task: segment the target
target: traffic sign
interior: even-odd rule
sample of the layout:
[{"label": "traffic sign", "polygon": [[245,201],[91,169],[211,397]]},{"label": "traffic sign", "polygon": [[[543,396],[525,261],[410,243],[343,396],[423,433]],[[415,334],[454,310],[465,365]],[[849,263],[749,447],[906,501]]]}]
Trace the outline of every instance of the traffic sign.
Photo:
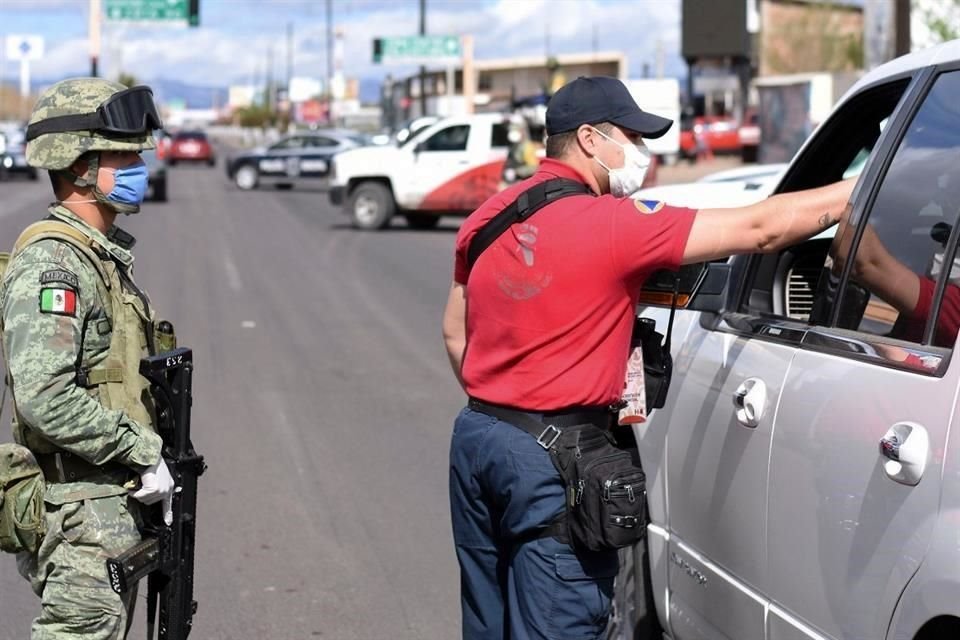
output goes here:
[{"label": "traffic sign", "polygon": [[199,25],[199,0],[106,0],[105,10],[107,19],[111,21],[158,22],[167,22],[182,21],[194,26]]},{"label": "traffic sign", "polygon": [[44,41],[43,37],[34,35],[11,35],[6,35],[6,57],[11,60],[37,60],[42,58],[44,54]]},{"label": "traffic sign", "polygon": [[460,38],[456,36],[409,36],[405,37],[377,38],[373,43],[373,62],[389,64],[438,63],[452,63],[461,60],[462,52]]}]

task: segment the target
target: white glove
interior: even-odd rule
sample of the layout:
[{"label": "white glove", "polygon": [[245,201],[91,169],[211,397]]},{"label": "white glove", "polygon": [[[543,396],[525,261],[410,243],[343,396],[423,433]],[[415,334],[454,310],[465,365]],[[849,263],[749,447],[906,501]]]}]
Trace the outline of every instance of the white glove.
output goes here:
[{"label": "white glove", "polygon": [[175,483],[161,455],[158,462],[146,469],[141,475],[141,488],[135,492],[131,491],[131,496],[145,504],[152,505],[162,500],[163,519],[166,525],[171,526],[173,521],[172,502]]}]

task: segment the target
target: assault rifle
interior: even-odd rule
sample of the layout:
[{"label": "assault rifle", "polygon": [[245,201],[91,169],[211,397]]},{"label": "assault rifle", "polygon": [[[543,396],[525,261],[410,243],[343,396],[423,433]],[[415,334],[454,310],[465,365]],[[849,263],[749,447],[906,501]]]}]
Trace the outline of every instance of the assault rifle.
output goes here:
[{"label": "assault rifle", "polygon": [[164,524],[159,504],[151,509],[144,528],[144,539],[117,557],[106,560],[111,587],[119,594],[126,592],[142,578],[147,576],[147,639],[153,640],[158,600],[159,604],[159,640],[184,640],[188,637],[198,604],[193,598],[193,581],[196,520],[197,479],[207,469],[202,457],[196,453],[190,440],[191,393],[193,366],[191,348],[178,348],[152,357],[142,358],[139,371],[151,384],[156,407],[158,431],[163,441],[163,456],[175,483],[172,527]]}]

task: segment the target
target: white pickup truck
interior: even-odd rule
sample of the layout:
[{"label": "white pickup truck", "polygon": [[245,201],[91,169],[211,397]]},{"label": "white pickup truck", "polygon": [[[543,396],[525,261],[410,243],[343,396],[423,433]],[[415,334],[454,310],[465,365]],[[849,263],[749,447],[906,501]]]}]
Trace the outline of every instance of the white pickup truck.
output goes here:
[{"label": "white pickup truck", "polygon": [[356,228],[370,230],[385,228],[396,213],[402,214],[413,228],[434,228],[442,215],[464,215],[475,209],[500,188],[503,166],[508,150],[508,134],[511,117],[497,112],[446,118],[420,131],[397,146],[365,147],[346,151],[334,156],[330,180],[330,200],[335,205],[342,205]]}]

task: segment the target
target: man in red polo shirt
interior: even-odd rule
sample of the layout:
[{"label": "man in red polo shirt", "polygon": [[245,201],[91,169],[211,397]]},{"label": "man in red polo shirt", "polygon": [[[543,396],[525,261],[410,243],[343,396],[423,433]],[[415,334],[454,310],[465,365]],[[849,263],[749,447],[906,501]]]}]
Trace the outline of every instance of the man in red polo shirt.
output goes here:
[{"label": "man in red polo shirt", "polygon": [[[853,179],[814,190],[774,196],[752,207],[698,211],[630,198],[641,186],[651,156],[642,139],[663,136],[673,122],[642,111],[619,80],[605,77],[580,78],[559,89],[548,105],[546,158],[534,176],[489,199],[464,222],[457,236],[453,283],[443,321],[445,342],[453,369],[472,402],[456,419],[451,445],[450,496],[455,544],[460,567],[464,639],[562,639],[599,637],[605,628],[618,560],[616,551],[588,552],[541,534],[564,510],[563,484],[547,452],[528,432],[482,411],[486,404],[519,411],[560,426],[566,417],[611,427],[614,406],[621,396],[637,296],[644,281],[653,271],[742,253],[773,252],[817,234],[837,221],[853,189]],[[469,268],[466,252],[477,231],[533,185],[556,177],[582,182],[592,193],[561,198],[501,234]]]}]

